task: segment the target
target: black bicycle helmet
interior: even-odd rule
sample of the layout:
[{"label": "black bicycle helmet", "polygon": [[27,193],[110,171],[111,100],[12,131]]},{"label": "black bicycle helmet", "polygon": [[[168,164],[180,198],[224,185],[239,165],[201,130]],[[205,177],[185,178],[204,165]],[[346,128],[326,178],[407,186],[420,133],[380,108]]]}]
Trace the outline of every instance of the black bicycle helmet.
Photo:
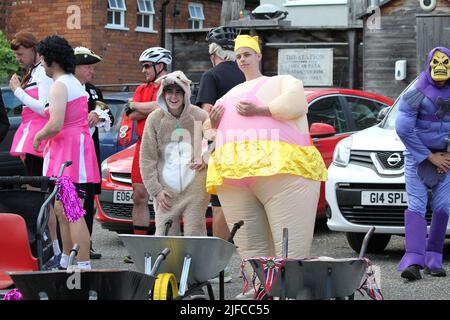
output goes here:
[{"label": "black bicycle helmet", "polygon": [[216,43],[222,47],[224,49],[229,50],[233,50],[234,44],[234,40],[237,35],[237,32],[235,28],[231,27],[227,27],[219,26],[221,27],[212,28],[208,33],[206,37],[206,41],[209,43]]}]

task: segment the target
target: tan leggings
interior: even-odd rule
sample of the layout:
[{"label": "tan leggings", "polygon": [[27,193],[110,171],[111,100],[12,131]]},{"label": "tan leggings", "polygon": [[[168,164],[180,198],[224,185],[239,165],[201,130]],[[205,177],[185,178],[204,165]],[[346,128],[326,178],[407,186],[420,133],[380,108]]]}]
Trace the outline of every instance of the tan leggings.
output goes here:
[{"label": "tan leggings", "polygon": [[226,219],[231,231],[232,225],[240,220],[244,221],[243,227],[236,233],[234,240],[239,254],[243,258],[266,256],[275,256],[280,257],[282,253],[282,244],[283,228],[288,228],[288,257],[295,258],[309,256],[313,236],[316,213],[320,189],[320,182],[307,179],[299,176],[285,174],[266,177],[256,177],[254,181],[249,188],[238,187],[225,184],[216,188]]},{"label": "tan leggings", "polygon": [[200,192],[183,199],[174,199],[172,207],[168,212],[162,211],[155,205],[155,226],[156,228],[155,235],[160,236],[164,236],[165,224],[170,218],[173,221],[172,226],[169,230],[169,235],[179,235],[180,231],[180,226],[179,224],[180,216],[183,215],[184,236],[206,236],[206,224],[205,213],[207,209],[210,197],[210,195],[205,192]]}]

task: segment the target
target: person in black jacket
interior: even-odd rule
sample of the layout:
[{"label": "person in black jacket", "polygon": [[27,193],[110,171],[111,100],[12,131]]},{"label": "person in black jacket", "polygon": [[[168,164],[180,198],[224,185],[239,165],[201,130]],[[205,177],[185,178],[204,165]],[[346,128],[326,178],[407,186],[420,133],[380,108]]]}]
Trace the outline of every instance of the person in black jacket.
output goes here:
[{"label": "person in black jacket", "polygon": [[[245,76],[239,68],[235,61],[235,55],[233,51],[234,44],[234,40],[237,34],[235,28],[219,26],[210,30],[206,36],[206,40],[209,44],[209,49],[210,59],[213,67],[204,73],[201,78],[198,92],[195,104],[209,113],[216,101],[224,95],[235,86],[245,81]],[[219,199],[216,195],[211,195],[211,201],[213,216],[213,235],[223,239],[228,240],[230,232],[221,207]],[[225,282],[230,282],[232,279],[229,266],[225,270]],[[214,283],[218,281],[218,277],[211,280]]]},{"label": "person in black jacket", "polygon": [[5,138],[8,132],[10,125],[7,114],[4,104],[1,94],[0,95],[0,142]]},{"label": "person in black jacket", "polygon": [[[83,47],[77,47],[74,49],[76,61],[75,77],[84,85],[89,97],[88,98],[89,113],[88,116],[89,125],[95,148],[97,157],[99,170],[100,170],[100,153],[98,127],[103,127],[108,131],[114,120],[112,115],[107,106],[103,101],[103,97],[102,92],[91,83],[94,72],[94,67],[93,65],[103,60],[101,56],[97,55],[90,49]],[[92,236],[94,214],[95,216],[94,199],[95,195],[101,193],[101,183],[97,184],[94,184],[92,190],[87,190],[84,205],[86,212],[85,218],[89,231]],[[102,255],[93,249],[91,243],[90,259],[100,259]]]}]

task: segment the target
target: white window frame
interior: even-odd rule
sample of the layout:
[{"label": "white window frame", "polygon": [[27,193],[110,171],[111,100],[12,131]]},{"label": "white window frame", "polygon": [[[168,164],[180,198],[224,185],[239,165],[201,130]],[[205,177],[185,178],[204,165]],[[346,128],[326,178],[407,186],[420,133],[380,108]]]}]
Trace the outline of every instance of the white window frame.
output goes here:
[{"label": "white window frame", "polygon": [[[195,3],[189,3],[188,6],[189,19],[190,23],[190,28],[193,29],[203,29],[203,25],[205,18],[203,8],[203,4]],[[201,14],[197,16],[197,12],[195,12],[198,8],[199,9]],[[193,16],[191,9],[195,10],[194,11],[195,13]],[[198,28],[194,27],[197,22],[198,24]]]},{"label": "white window frame", "polygon": [[[155,14],[154,4],[154,0],[137,0],[137,19],[135,31],[142,32],[157,33],[154,29],[154,20],[153,18]],[[138,21],[141,16],[143,20],[146,17],[150,18],[149,19],[149,27],[141,26],[138,25]],[[150,7],[148,6],[150,3]]]},{"label": "white window frame", "polygon": [[[113,16],[113,23],[109,23],[104,27],[108,29],[121,30],[129,30],[129,29],[125,27],[125,17],[127,9],[126,6],[125,0],[108,0],[108,6],[107,13],[111,12]],[[120,13],[120,21],[116,22],[115,19],[116,13]]]}]

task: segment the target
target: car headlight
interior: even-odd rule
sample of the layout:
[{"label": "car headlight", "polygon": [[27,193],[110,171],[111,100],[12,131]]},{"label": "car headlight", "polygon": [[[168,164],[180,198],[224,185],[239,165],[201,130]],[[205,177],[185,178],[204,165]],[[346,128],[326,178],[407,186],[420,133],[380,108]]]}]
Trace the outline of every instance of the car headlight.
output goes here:
[{"label": "car headlight", "polygon": [[337,166],[344,167],[345,167],[349,164],[351,147],[352,145],[352,137],[350,136],[340,141],[336,146],[333,155],[333,164]]},{"label": "car headlight", "polygon": [[108,173],[108,165],[107,160],[104,160],[101,164],[101,175],[102,179],[107,179]]}]

